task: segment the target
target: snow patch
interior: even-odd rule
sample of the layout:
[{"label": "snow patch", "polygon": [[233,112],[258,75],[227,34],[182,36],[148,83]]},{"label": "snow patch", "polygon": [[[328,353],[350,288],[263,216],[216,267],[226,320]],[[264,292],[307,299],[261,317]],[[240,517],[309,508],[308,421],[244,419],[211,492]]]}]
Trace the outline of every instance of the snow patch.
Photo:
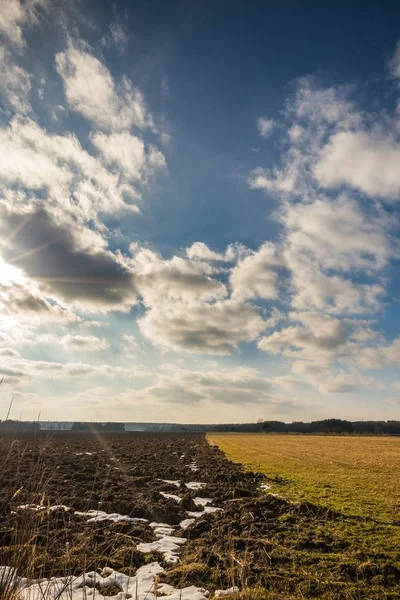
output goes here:
[{"label": "snow patch", "polygon": [[46,510],[47,507],[34,504],[25,504],[18,506],[19,511],[20,510],[29,510],[35,512],[40,512]]},{"label": "snow patch", "polygon": [[188,489],[193,490],[197,490],[201,489],[207,485],[206,483],[202,482],[187,482],[189,483],[185,483],[185,485]]},{"label": "snow patch", "polygon": [[221,508],[205,506],[203,510],[204,511],[187,511],[187,516],[195,518],[199,518],[205,515],[205,514],[209,514],[222,510]]},{"label": "snow patch", "polygon": [[174,529],[171,527],[155,527],[153,531],[156,538],[161,538],[167,535],[167,536],[171,536],[174,532]]},{"label": "snow patch", "polygon": [[179,488],[181,484],[180,480],[176,480],[160,479],[160,481],[161,481],[168,484],[173,485],[178,488]]},{"label": "snow patch", "polygon": [[86,512],[76,511],[74,514],[78,516],[89,517],[87,521],[88,523],[93,522],[111,521],[116,522],[141,522],[146,523],[149,521],[146,519],[134,517],[130,517],[127,515],[122,515],[118,513],[107,513],[103,511],[99,510],[90,510]]},{"label": "snow patch", "polygon": [[54,511],[59,510],[63,510],[66,512],[72,511],[71,507],[64,505],[57,505],[45,506],[33,504],[27,504],[18,506],[19,511],[20,510],[29,510],[35,512],[41,512],[47,510]]},{"label": "snow patch", "polygon": [[211,498],[207,498],[197,497],[193,500],[196,505],[197,506],[201,506],[205,507],[207,504],[211,504],[213,500]]},{"label": "snow patch", "polygon": [[180,546],[186,543],[186,538],[176,537],[169,535],[165,535],[161,538],[149,543],[141,543],[137,545],[137,550],[143,553],[159,552],[163,554],[165,562],[172,565],[177,564],[179,560],[178,551],[180,550]]},{"label": "snow patch", "polygon": [[225,596],[231,594],[235,594],[239,593],[239,588],[235,586],[224,590],[216,590],[215,595],[214,593],[214,598],[217,598]]},{"label": "snow patch", "polygon": [[157,589],[158,594],[166,594],[166,600],[203,600],[209,596],[209,592],[203,588],[199,588],[192,586],[178,590],[167,584],[161,584]]},{"label": "snow patch", "polygon": [[164,498],[171,499],[178,503],[178,505],[181,501],[183,499],[179,496],[172,494],[171,494],[164,492],[160,492],[160,493]]},{"label": "snow patch", "polygon": [[[162,594],[167,594],[169,600],[206,600],[209,594],[204,588],[198,588],[194,586],[187,587],[179,590],[169,585],[156,583],[156,577],[164,571],[158,562],[153,562],[138,569],[135,576],[129,576],[106,567],[99,573],[92,571],[76,577],[54,577],[49,579],[31,580],[24,578],[15,577],[15,573],[8,567],[0,567],[0,581],[5,581],[5,576],[12,576],[15,580],[16,591],[20,600],[85,600],[89,598],[103,600],[102,591],[115,586],[121,591],[115,595],[107,595],[107,600],[125,600],[130,597],[136,600],[154,600]],[[99,592],[95,587],[100,588]]]},{"label": "snow patch", "polygon": [[168,528],[172,527],[172,526],[168,524],[155,522],[152,522],[148,525],[153,528],[160,527],[168,527]]},{"label": "snow patch", "polygon": [[63,510],[66,512],[68,512],[72,511],[72,508],[65,505],[53,505],[49,507],[49,509],[50,511]]},{"label": "snow patch", "polygon": [[[137,600],[155,600],[163,595],[170,600],[207,600],[210,594],[206,589],[193,586],[178,589],[166,583],[157,583],[156,579],[164,570],[158,562],[153,562],[138,569],[135,576],[127,576],[106,566],[101,572],[92,571],[76,577],[53,577],[49,579],[30,580],[22,577],[18,577],[14,568],[8,567],[0,567],[0,582],[6,585],[17,594],[20,600],[71,600],[104,599],[103,591],[115,587],[121,591],[114,595],[107,594],[107,600],[126,600],[131,597]],[[216,598],[239,593],[239,589],[235,586],[225,590],[217,590],[213,597]]]},{"label": "snow patch", "polygon": [[195,522],[196,519],[194,518],[190,518],[182,521],[181,521],[179,525],[181,529],[185,530],[191,525]]}]

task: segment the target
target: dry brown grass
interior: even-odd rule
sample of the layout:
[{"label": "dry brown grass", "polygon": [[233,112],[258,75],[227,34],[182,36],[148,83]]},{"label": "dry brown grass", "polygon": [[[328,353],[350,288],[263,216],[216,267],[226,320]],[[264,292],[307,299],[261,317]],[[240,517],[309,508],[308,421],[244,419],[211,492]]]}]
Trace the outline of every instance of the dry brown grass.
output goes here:
[{"label": "dry brown grass", "polygon": [[[98,550],[98,533],[96,527],[86,529],[81,536],[80,548],[74,548],[70,541],[79,539],[71,530],[68,513],[61,510],[57,514],[49,509],[52,504],[62,505],[66,503],[62,493],[51,501],[49,491],[55,473],[46,466],[46,453],[51,449],[52,435],[38,433],[35,445],[31,444],[33,438],[9,434],[1,434],[0,457],[0,488],[2,492],[0,504],[0,532],[2,543],[0,550],[0,566],[8,568],[0,573],[0,600],[21,600],[16,585],[16,575],[32,580],[48,580],[42,586],[43,600],[50,596],[54,600],[69,594],[70,587],[76,577],[89,570],[101,570],[107,562],[107,558],[116,553],[116,538],[110,535],[107,543],[102,545],[102,551]],[[58,587],[57,592],[51,587],[50,574],[64,579],[64,583]],[[40,511],[18,509],[19,504],[41,506]],[[31,467],[28,473],[24,463],[28,459]],[[98,474],[93,473],[93,479],[96,480]],[[35,459],[31,460],[34,447]]]}]

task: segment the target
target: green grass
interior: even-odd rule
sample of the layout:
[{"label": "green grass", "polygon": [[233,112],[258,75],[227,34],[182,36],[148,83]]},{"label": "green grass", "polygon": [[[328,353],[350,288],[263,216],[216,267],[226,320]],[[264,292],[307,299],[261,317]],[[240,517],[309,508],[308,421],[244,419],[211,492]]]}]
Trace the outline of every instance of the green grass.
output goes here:
[{"label": "green grass", "polygon": [[399,519],[400,507],[399,495],[400,481],[400,438],[390,437],[310,436],[259,434],[213,434],[207,436],[208,441],[219,446],[230,460],[242,463],[245,469],[264,473],[268,477],[277,479],[271,486],[271,491],[294,501],[309,501],[319,505],[326,506],[346,514],[372,518],[389,523]]},{"label": "green grass", "polygon": [[[228,459],[242,464],[245,469],[264,473],[270,480],[271,487],[269,491],[295,502],[308,502],[336,510],[339,516],[308,529],[299,522],[297,530],[290,532],[289,540],[285,538],[285,529],[281,530],[282,543],[288,552],[295,550],[296,560],[310,566],[311,572],[306,565],[304,578],[288,596],[278,594],[286,591],[284,586],[276,585],[270,580],[270,591],[264,595],[261,590],[248,589],[238,599],[312,598],[316,596],[331,599],[389,599],[400,598],[400,592],[388,587],[389,577],[396,577],[400,569],[400,522],[399,513],[400,463],[400,438],[383,437],[318,436],[259,434],[212,434],[207,435],[208,442],[222,448]],[[338,549],[326,554],[318,554],[306,545],[309,539],[316,541],[334,539]],[[290,573],[283,574],[285,585],[290,579]],[[285,514],[279,522],[284,525]],[[351,517],[339,517],[340,513]]]}]

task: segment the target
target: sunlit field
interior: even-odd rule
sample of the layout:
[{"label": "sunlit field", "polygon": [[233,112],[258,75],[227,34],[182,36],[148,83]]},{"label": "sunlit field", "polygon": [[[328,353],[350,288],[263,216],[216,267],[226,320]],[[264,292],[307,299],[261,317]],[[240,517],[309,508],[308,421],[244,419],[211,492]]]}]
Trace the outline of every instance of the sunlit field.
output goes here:
[{"label": "sunlit field", "polygon": [[400,486],[400,438],[389,437],[318,436],[259,434],[208,434],[208,441],[219,446],[231,460],[242,463],[246,469],[261,472],[271,478],[276,478],[276,482],[271,482],[271,491],[297,501],[308,501],[335,509],[347,514],[370,517],[388,522],[398,519],[400,506],[399,490]]},{"label": "sunlit field", "polygon": [[[230,600],[398,600],[400,526],[391,519],[395,499],[385,502],[396,486],[389,486],[390,472],[383,464],[396,466],[388,440],[376,440],[376,449],[360,461],[359,478],[353,467],[362,443],[373,444],[373,439],[320,438],[256,435],[212,435],[207,442],[203,434],[122,433],[88,432],[27,433],[0,436],[0,600],[83,600],[87,598],[151,600],[166,596],[172,600],[206,600],[223,596]],[[355,515],[356,500],[363,505],[362,482],[368,480],[368,473],[384,487],[379,499],[375,492],[372,516]],[[324,463],[328,481],[340,481],[326,506],[317,498],[317,490],[324,485]],[[246,469],[227,458],[215,442],[227,447],[229,456],[246,460]],[[275,449],[276,462],[270,467],[267,451],[273,443],[284,445]],[[290,451],[285,462],[284,444],[298,444]],[[297,482],[288,477],[296,472]],[[335,443],[336,454],[328,449]],[[379,517],[379,501],[383,516]]]},{"label": "sunlit field", "polygon": [[[326,511],[325,518],[312,524],[299,522],[292,534],[291,546],[307,554],[311,564],[317,548],[326,557],[315,566],[315,580],[328,578],[328,572],[332,577],[330,582],[332,598],[399,598],[398,593],[385,587],[392,576],[398,581],[400,572],[400,552],[399,490],[400,478],[400,438],[388,437],[369,437],[255,434],[213,434],[207,434],[208,443],[217,445],[231,461],[242,464],[245,470],[263,473],[267,478],[264,490],[266,497],[286,500],[301,513]],[[302,597],[314,596],[315,589],[301,588]],[[344,575],[353,580],[343,586],[339,579]],[[287,519],[279,519],[284,531],[287,526]],[[366,578],[366,587],[360,584],[361,578]]]}]

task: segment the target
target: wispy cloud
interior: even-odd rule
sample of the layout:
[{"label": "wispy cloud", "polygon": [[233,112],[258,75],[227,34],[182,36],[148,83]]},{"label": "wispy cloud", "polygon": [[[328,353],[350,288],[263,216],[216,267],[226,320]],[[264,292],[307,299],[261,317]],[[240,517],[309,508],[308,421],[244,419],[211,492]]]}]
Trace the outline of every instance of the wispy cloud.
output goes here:
[{"label": "wispy cloud", "polygon": [[0,15],[0,32],[11,44],[19,49],[23,48],[26,43],[23,34],[23,28],[37,22],[40,14],[40,9],[47,5],[48,0],[3,0]]}]

